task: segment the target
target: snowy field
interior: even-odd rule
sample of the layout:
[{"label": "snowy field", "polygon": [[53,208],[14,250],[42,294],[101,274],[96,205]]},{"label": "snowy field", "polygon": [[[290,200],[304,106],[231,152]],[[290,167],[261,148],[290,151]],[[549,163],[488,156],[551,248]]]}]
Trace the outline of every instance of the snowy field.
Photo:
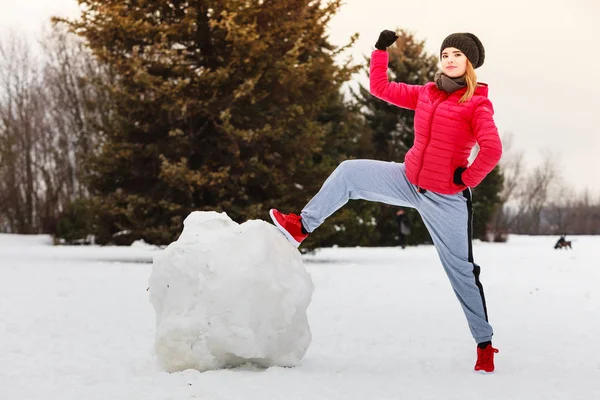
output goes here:
[{"label": "snowy field", "polygon": [[160,371],[154,352],[155,315],[146,293],[154,249],[148,245],[125,248],[79,247],[52,247],[49,237],[0,235],[0,400],[249,399],[361,399],[514,399],[600,399],[600,237],[568,237],[573,240],[573,251],[552,250],[556,237],[511,237],[508,244],[475,243],[475,261],[482,266],[481,279],[485,289],[490,320],[495,330],[494,345],[498,350],[495,375],[474,374],[475,350],[465,319],[443,271],[433,247],[324,249],[303,258],[316,288],[308,312],[313,339],[302,365],[294,368],[242,368],[201,373],[193,370],[170,374]]}]

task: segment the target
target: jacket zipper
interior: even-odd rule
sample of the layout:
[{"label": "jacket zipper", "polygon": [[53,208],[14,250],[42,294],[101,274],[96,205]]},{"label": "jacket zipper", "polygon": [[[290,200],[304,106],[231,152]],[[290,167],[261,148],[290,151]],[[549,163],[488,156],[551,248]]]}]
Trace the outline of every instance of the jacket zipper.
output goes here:
[{"label": "jacket zipper", "polygon": [[417,185],[420,189],[419,179],[423,166],[425,154],[428,146],[431,139],[431,129],[434,116],[436,110],[439,105],[450,96],[446,94],[436,102],[432,108],[431,114],[429,122],[428,133],[428,137],[425,145],[423,149],[423,153],[420,164],[416,180]]}]

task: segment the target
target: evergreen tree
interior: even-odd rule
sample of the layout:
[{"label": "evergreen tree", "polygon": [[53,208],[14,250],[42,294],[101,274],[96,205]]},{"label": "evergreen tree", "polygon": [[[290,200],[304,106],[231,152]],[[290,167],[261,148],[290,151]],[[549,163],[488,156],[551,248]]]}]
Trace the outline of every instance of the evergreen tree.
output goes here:
[{"label": "evergreen tree", "polygon": [[[364,108],[367,122],[373,132],[373,141],[375,149],[374,157],[380,160],[402,162],[407,151],[413,145],[414,137],[414,111],[401,108],[378,99],[371,95],[368,89],[361,85],[355,97]],[[389,60],[389,67],[388,72],[392,81],[412,84],[423,85],[433,80],[437,71],[438,57],[424,52],[425,43],[416,39],[413,34],[403,30],[398,30],[399,39],[393,45],[388,48]],[[367,58],[367,67],[371,59]]]},{"label": "evergreen tree", "polygon": [[238,223],[253,218],[265,219],[269,208],[275,205],[282,210],[296,211],[314,194],[335,165],[346,156],[343,144],[357,133],[342,129],[344,115],[338,113],[339,121],[327,121],[326,114],[342,104],[339,89],[355,70],[349,65],[336,65],[333,58],[346,48],[335,48],[326,40],[325,27],[340,6],[342,1],[286,0],[267,2],[259,0],[197,0],[160,2],[137,0],[77,0],[82,7],[81,18],[67,22],[72,30],[86,39],[97,58],[111,68],[117,78],[114,84],[108,84],[114,103],[114,123],[102,127],[105,140],[99,156],[91,165],[91,189],[102,209],[103,230],[109,234],[128,229],[134,238],[142,238],[151,243],[169,243],[181,231],[182,219],[194,210],[224,211]]},{"label": "evergreen tree", "polygon": [[[311,234],[302,246],[302,250],[309,250],[315,247],[342,246],[373,246],[379,242],[377,228],[374,222],[374,215],[376,208],[375,203],[351,201],[327,219],[327,221]],[[360,106],[355,103],[346,103],[342,101],[342,95],[338,93],[338,99],[331,102],[331,107],[318,119],[322,122],[330,123],[334,134],[329,136],[326,144],[331,158],[340,161],[351,158],[372,158],[373,150],[370,131],[360,111]],[[327,175],[329,175],[337,165],[324,164],[328,166]],[[323,178],[319,184],[323,184]],[[310,195],[316,195],[316,191]]]},{"label": "evergreen tree", "polygon": [[473,237],[483,240],[487,240],[487,228],[498,208],[501,204],[500,193],[503,187],[504,177],[500,167],[496,166],[477,187],[473,189]]},{"label": "evergreen tree", "polygon": [[[374,151],[372,158],[387,161],[404,162],[405,154],[413,144],[414,138],[414,111],[400,108],[372,96],[367,88],[361,85],[354,96],[363,109],[367,124],[372,132],[373,147]],[[436,56],[429,54],[425,51],[425,43],[416,39],[413,34],[405,30],[398,30],[399,39],[394,44],[388,48],[389,58],[389,71],[390,79],[396,82],[400,82],[423,85],[433,80],[438,68],[438,60]],[[397,228],[395,216],[397,208],[388,205],[378,204],[374,212],[377,234],[373,236],[377,241],[375,245],[396,245]],[[414,210],[406,210],[412,226],[412,232],[408,238],[408,243],[413,244],[432,242],[418,213]],[[371,62],[368,57],[367,66]]]}]

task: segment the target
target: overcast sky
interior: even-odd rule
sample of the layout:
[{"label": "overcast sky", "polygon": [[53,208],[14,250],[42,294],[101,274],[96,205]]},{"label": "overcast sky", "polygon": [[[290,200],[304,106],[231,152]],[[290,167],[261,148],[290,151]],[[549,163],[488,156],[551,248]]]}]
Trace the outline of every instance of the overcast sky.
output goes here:
[{"label": "overcast sky", "polygon": [[[513,132],[515,147],[524,151],[529,165],[536,165],[544,153],[552,153],[561,167],[563,179],[578,191],[587,187],[600,194],[600,79],[596,70],[600,65],[600,0],[512,0],[494,1],[472,0],[345,0],[345,4],[330,24],[330,37],[332,42],[339,45],[346,43],[353,33],[360,33],[360,39],[351,52],[356,61],[362,61],[361,55],[369,55],[381,30],[403,28],[410,30],[419,38],[426,41],[428,51],[437,55],[442,41],[449,34],[455,32],[472,32],[478,36],[486,48],[486,63],[477,70],[480,81],[488,83],[490,87],[489,96],[495,107],[495,118],[501,134]],[[0,0],[0,29],[12,28],[33,35],[50,15],[76,15],[77,2],[73,0]],[[357,82],[365,78],[356,77]]]}]

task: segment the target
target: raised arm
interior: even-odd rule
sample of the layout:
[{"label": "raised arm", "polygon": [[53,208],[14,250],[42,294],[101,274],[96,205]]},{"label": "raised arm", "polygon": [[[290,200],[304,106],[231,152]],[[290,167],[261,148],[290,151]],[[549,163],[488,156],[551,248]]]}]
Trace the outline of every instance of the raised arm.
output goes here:
[{"label": "raised arm", "polygon": [[388,63],[388,55],[387,51],[379,50],[374,50],[371,55],[370,72],[370,93],[376,97],[400,107],[414,110],[416,108],[419,96],[423,87],[420,85],[409,85],[404,83],[390,82],[387,75]]}]

